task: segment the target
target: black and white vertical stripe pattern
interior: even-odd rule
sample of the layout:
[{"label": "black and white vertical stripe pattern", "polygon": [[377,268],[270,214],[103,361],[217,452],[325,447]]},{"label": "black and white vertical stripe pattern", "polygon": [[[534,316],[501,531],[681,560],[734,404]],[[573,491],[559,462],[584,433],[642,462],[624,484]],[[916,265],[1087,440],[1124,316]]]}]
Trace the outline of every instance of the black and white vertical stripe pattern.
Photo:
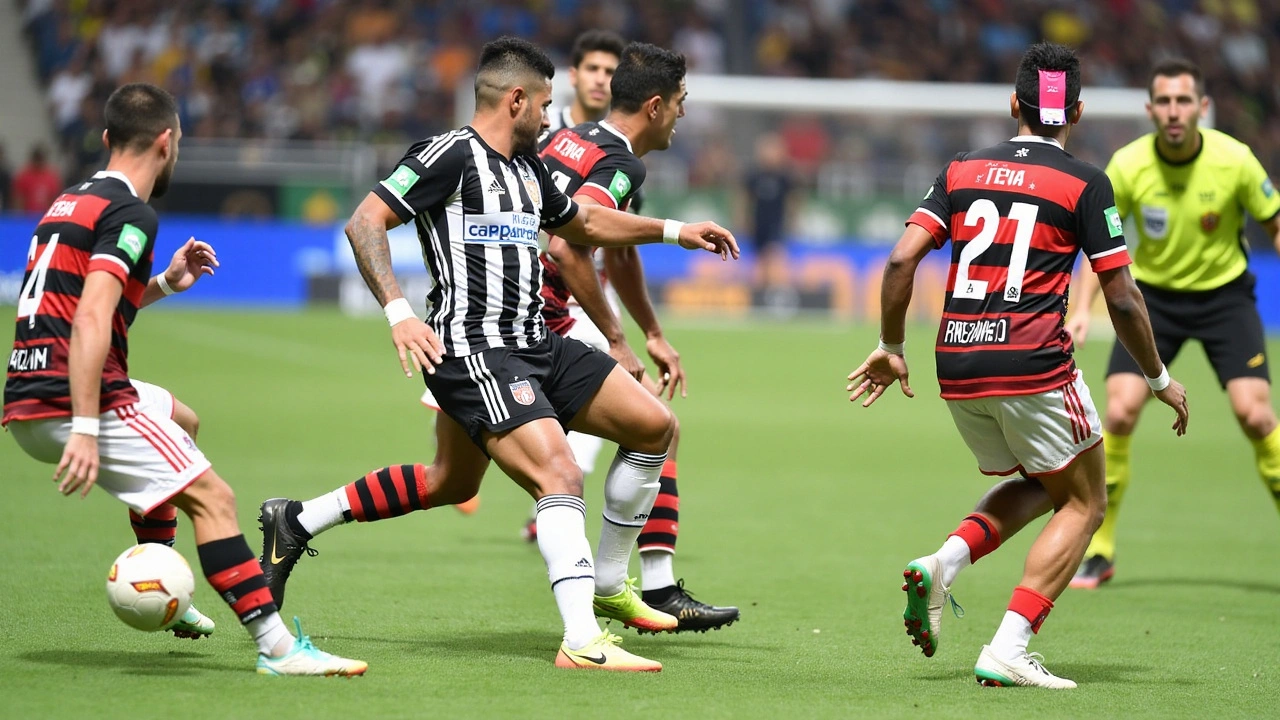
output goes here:
[{"label": "black and white vertical stripe pattern", "polygon": [[496,425],[510,419],[511,415],[502,394],[500,385],[488,368],[482,353],[463,357],[470,377],[479,388],[491,423]]},{"label": "black and white vertical stripe pattern", "polygon": [[531,164],[536,161],[520,155],[510,161],[490,150],[467,129],[444,135],[429,145],[419,157],[427,168],[451,149],[462,154],[463,169],[456,190],[443,207],[419,214],[415,221],[425,261],[436,282],[428,298],[431,306],[427,321],[444,343],[447,356],[466,357],[493,348],[527,348],[542,342],[545,331],[541,316],[541,273],[537,242],[466,242],[465,234],[469,217],[497,213],[517,213],[533,217],[535,226],[540,223],[543,200],[539,172]]}]

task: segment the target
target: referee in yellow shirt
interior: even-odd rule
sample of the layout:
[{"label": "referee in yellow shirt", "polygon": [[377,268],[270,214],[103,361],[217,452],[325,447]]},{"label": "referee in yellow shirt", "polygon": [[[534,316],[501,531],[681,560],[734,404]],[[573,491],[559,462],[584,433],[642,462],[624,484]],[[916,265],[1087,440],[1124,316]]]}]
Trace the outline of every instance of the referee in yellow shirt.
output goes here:
[{"label": "referee in yellow shirt", "polygon": [[[1187,340],[1199,340],[1226,392],[1240,426],[1254,446],[1258,471],[1280,510],[1280,432],[1271,402],[1264,332],[1258,310],[1243,234],[1246,212],[1263,226],[1280,251],[1280,196],[1250,148],[1226,134],[1197,126],[1208,107],[1200,68],[1185,60],[1166,60],[1152,69],[1146,110],[1156,129],[1115,152],[1107,168],[1121,216],[1134,216],[1139,238],[1131,270],[1145,298],[1162,361],[1169,365]],[[1094,589],[1114,575],[1115,531],[1119,507],[1130,479],[1130,437],[1151,392],[1138,367],[1117,341],[1109,361],[1104,438],[1108,503],[1105,520],[1096,534],[1070,587]],[[1100,288],[1096,276],[1086,271],[1067,326],[1076,343],[1084,343],[1090,323],[1090,307]]]}]

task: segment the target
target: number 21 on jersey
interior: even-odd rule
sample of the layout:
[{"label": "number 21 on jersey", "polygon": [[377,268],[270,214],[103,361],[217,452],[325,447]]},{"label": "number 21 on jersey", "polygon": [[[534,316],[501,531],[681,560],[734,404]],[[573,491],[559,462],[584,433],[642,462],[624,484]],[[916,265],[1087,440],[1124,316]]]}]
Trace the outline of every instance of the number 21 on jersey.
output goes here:
[{"label": "number 21 on jersey", "polygon": [[[1001,218],[995,203],[988,199],[979,199],[974,201],[966,212],[963,223],[967,227],[973,227],[981,223],[981,228],[977,235],[967,243],[960,254],[953,294],[954,298],[981,300],[988,295],[988,281],[969,279],[969,266],[993,245]],[[1008,218],[1016,224],[1006,284],[1001,298],[1014,304],[1020,299],[1031,241],[1034,231],[1039,207],[1028,203],[1014,202],[1011,206]]]},{"label": "number 21 on jersey", "polygon": [[[52,260],[59,241],[59,234],[55,233],[50,238],[39,257],[19,295],[17,319],[29,317],[29,327],[35,327],[36,315],[42,300],[49,266]],[[36,258],[36,254],[39,249],[38,236],[33,236],[31,242],[28,258],[28,262]]]}]

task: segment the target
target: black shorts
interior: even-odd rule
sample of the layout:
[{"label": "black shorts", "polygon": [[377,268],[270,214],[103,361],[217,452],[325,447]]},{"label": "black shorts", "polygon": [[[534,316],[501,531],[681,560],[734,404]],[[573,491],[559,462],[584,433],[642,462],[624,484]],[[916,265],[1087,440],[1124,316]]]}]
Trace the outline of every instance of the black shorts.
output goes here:
[{"label": "black shorts", "polygon": [[[1197,340],[1201,342],[1222,387],[1235,378],[1254,377],[1270,381],[1263,326],[1257,307],[1254,275],[1247,271],[1238,278],[1216,289],[1205,291],[1170,291],[1137,282],[1145,300],[1161,360],[1167,365],[1171,364],[1187,340]],[[1141,368],[1118,341],[1114,345],[1108,369],[1108,376],[1119,373],[1142,374]]]},{"label": "black shorts", "polygon": [[547,332],[547,337],[538,345],[525,349],[492,349],[461,358],[448,358],[438,365],[434,374],[425,375],[426,383],[442,411],[461,425],[475,443],[483,449],[482,432],[499,433],[542,418],[555,417],[565,427],[597,391],[617,363],[612,357],[581,342]]}]

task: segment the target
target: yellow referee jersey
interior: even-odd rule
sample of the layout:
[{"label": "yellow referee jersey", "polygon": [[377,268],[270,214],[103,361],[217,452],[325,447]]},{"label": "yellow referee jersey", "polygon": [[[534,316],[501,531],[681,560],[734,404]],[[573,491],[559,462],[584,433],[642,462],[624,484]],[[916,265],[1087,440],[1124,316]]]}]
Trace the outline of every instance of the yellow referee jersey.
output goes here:
[{"label": "yellow referee jersey", "polygon": [[1144,135],[1116,152],[1106,169],[1114,188],[1117,209],[1122,217],[1134,216],[1139,240],[1133,259],[1132,273],[1137,280],[1160,288],[1184,291],[1199,291],[1217,288],[1240,276],[1248,268],[1246,250],[1242,237],[1245,210],[1257,221],[1266,221],[1280,213],[1280,196],[1252,151],[1244,144],[1226,134],[1212,129],[1199,129],[1202,140],[1200,153],[1186,163],[1172,164],[1157,154],[1155,133]]}]

